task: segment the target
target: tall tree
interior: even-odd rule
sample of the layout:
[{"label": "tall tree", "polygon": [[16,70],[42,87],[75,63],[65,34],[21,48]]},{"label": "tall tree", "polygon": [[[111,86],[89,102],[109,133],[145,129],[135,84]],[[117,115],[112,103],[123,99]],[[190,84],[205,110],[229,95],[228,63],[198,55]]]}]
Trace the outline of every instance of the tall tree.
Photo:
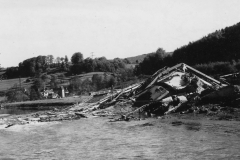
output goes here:
[{"label": "tall tree", "polygon": [[56,63],[59,64],[60,64],[61,60],[61,58],[59,57],[56,58]]},{"label": "tall tree", "polygon": [[50,82],[50,83],[51,88],[57,88],[58,87],[58,83],[57,76],[56,75],[52,75]]},{"label": "tall tree", "polygon": [[34,86],[32,86],[30,92],[30,100],[36,100],[41,99],[42,96],[41,95],[37,88]]},{"label": "tall tree", "polygon": [[73,54],[71,58],[71,62],[74,64],[78,64],[83,61],[83,57],[82,53],[78,52],[77,52]]},{"label": "tall tree", "polygon": [[141,61],[137,67],[136,66],[135,73],[139,74],[143,74],[150,75],[157,71],[159,69],[163,67],[164,67],[165,63],[164,65],[164,59],[166,56],[166,52],[161,48],[160,48],[154,53],[148,54],[144,59],[142,62]]},{"label": "tall tree", "polygon": [[65,55],[65,59],[64,60],[66,64],[67,64],[69,60],[68,59],[67,55]]},{"label": "tall tree", "polygon": [[35,78],[34,85],[37,90],[39,90],[43,89],[45,85],[43,80],[41,78],[37,78],[36,80]]},{"label": "tall tree", "polygon": [[98,90],[102,88],[102,83],[103,79],[101,75],[95,74],[92,76],[92,82],[93,84],[96,88]]},{"label": "tall tree", "polygon": [[46,56],[48,57],[50,65],[51,64],[53,64],[54,58],[54,57],[55,56],[51,55]]}]

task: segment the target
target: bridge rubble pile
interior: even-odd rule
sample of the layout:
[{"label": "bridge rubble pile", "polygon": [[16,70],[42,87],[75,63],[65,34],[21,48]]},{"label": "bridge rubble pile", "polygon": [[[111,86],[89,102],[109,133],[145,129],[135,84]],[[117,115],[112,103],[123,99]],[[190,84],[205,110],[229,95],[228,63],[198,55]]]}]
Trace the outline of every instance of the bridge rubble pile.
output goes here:
[{"label": "bridge rubble pile", "polygon": [[[240,86],[235,85],[225,84],[193,68],[183,63],[182,63],[169,68],[165,67],[159,70],[144,82],[131,86],[116,94],[113,99],[108,99],[98,107],[101,109],[111,106],[115,108],[120,107],[122,110],[122,116],[120,119],[128,120],[132,118],[136,118],[136,116],[142,114],[150,116],[154,115],[159,116],[178,112],[183,114],[192,112],[197,113],[201,113],[214,114],[218,112],[222,112],[224,110],[233,110],[226,106],[240,107]],[[125,107],[125,109],[121,108]]]}]

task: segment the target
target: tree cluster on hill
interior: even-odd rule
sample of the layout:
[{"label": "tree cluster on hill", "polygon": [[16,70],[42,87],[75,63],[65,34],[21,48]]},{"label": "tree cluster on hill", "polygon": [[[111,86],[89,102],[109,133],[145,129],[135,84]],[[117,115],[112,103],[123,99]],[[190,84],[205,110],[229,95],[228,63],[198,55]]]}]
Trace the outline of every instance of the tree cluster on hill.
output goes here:
[{"label": "tree cluster on hill", "polygon": [[233,60],[232,62],[215,62],[200,64],[198,64],[194,66],[193,67],[202,72],[209,75],[217,76],[225,74],[233,73],[238,72],[240,71],[240,60],[236,61]]},{"label": "tree cluster on hill", "polygon": [[19,68],[17,67],[8,67],[6,70],[5,74],[7,78],[18,78],[19,76]]},{"label": "tree cluster on hill", "polygon": [[115,87],[126,81],[132,80],[133,78],[135,81],[134,76],[132,70],[117,70],[119,71],[115,74],[110,74],[110,75],[105,73],[104,75],[94,74],[91,79],[87,78],[86,79],[82,79],[78,77],[73,78],[70,82],[70,86],[69,84],[68,89],[71,93],[83,94],[81,93],[88,93],[94,91],[98,91],[102,89],[113,87]]},{"label": "tree cluster on hill", "polygon": [[92,72],[115,72],[120,69],[126,69],[125,65],[129,63],[128,59],[124,59],[116,58],[112,60],[108,60],[104,57],[94,58],[96,59],[88,58],[84,59],[82,53],[78,52],[77,52],[72,55],[71,60],[72,64],[70,64],[67,56],[64,58],[57,57],[55,60],[52,55],[44,56],[40,56],[27,59],[22,62],[20,62],[18,67],[11,67],[7,68],[6,73],[6,74],[8,78],[29,77],[40,77],[42,73],[51,72],[51,68],[57,68],[60,72],[64,71],[68,72],[68,75],[85,73]]},{"label": "tree cluster on hill", "polygon": [[79,52],[75,53],[74,53],[71,59],[73,65],[71,66],[70,71],[73,74],[78,74],[90,72],[115,72],[120,69],[125,69],[125,60],[119,59],[121,58],[116,58],[112,60],[108,60],[104,57],[96,58],[95,59],[89,58],[83,59],[83,55]]},{"label": "tree cluster on hill", "polygon": [[46,70],[48,66],[46,62],[46,56],[37,56],[39,57],[35,57],[22,61],[24,62],[19,63],[19,75],[23,77],[32,76],[36,75],[34,74],[39,74]]},{"label": "tree cluster on hill", "polygon": [[62,58],[58,57],[55,60],[54,57],[51,55],[47,55],[49,56],[39,56],[27,59],[22,62],[20,62],[18,67],[10,67],[6,69],[6,73],[5,73],[8,78],[28,77],[40,76],[41,74],[50,70],[50,68],[55,68],[55,67],[59,68],[63,71],[68,71],[69,69],[69,63],[68,58],[66,55],[65,58],[61,57]]},{"label": "tree cluster on hill", "polygon": [[166,53],[162,48],[158,48],[156,52],[149,54],[145,57],[143,61],[138,64],[135,68],[135,74],[138,75],[142,74],[149,75],[153,74],[154,73],[159,69],[167,65],[169,65],[171,59],[171,55],[167,54]]},{"label": "tree cluster on hill", "polygon": [[77,77],[73,78],[70,82],[68,89],[71,93],[78,93],[76,94],[88,93],[92,91],[96,91],[100,90],[104,88],[108,88],[115,85],[117,80],[116,78],[111,75],[107,75],[107,74],[102,75],[94,74],[91,79],[84,79],[84,80]]}]

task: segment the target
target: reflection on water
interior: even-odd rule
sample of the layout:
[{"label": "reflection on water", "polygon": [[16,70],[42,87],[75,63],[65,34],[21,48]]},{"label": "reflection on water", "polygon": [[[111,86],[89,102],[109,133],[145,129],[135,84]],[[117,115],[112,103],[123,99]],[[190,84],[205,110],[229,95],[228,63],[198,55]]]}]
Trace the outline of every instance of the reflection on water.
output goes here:
[{"label": "reflection on water", "polygon": [[34,125],[14,126],[8,129],[0,130],[0,158],[27,159],[115,159],[240,159],[240,135],[239,122],[213,121],[190,121],[175,125],[171,125],[171,123],[163,123],[161,120],[151,119],[143,121],[121,122],[110,123],[107,119],[99,118],[90,118],[73,121],[66,121],[59,123],[42,123],[38,125]]}]

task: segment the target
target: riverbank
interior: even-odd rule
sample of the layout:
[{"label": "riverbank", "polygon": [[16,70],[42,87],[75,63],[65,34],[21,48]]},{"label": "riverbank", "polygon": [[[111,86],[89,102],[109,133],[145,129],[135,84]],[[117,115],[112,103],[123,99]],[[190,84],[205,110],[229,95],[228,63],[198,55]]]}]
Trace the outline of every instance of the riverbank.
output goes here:
[{"label": "riverbank", "polygon": [[8,103],[2,104],[2,107],[6,108],[10,108],[27,109],[42,109],[47,108],[53,106],[59,108],[66,106],[70,106],[79,103],[89,100],[90,96],[72,96],[74,97],[69,97],[54,99],[48,99],[40,100],[30,101],[18,102]]},{"label": "riverbank", "polygon": [[[222,107],[218,110],[213,111],[209,112],[205,112],[203,109],[199,109],[201,112],[183,113],[184,112],[173,113],[166,115],[155,115],[153,114],[149,115],[143,112],[137,112],[129,117],[129,119],[124,119],[123,116],[124,115],[135,110],[130,102],[128,103],[119,103],[116,105],[110,106],[103,109],[99,109],[95,103],[82,103],[67,107],[56,109],[58,108],[54,108],[50,110],[40,111],[33,112],[33,113],[18,115],[3,114],[0,118],[0,125],[2,125],[2,128],[7,128],[11,127],[15,125],[23,125],[37,123],[45,122],[68,121],[76,120],[84,118],[97,117],[107,117],[109,120],[109,122],[128,121],[136,121],[149,119],[155,119],[159,121],[175,125],[180,125],[184,124],[184,121],[189,120],[213,120],[222,121],[220,120],[229,121],[240,121],[240,108]],[[204,106],[205,110],[209,106]]]},{"label": "riverbank", "polygon": [[[18,115],[2,114],[0,118],[0,130],[2,129],[6,130],[10,129],[10,131],[19,130],[26,125],[31,127],[36,126],[48,125],[52,124],[61,123],[74,123],[72,122],[80,120],[79,122],[86,121],[83,119],[90,119],[94,118],[103,120],[107,123],[112,124],[115,126],[120,125],[127,123],[131,126],[134,126],[138,128],[147,127],[162,127],[163,124],[175,127],[180,127],[190,131],[194,131],[197,132],[202,130],[204,123],[211,123],[227,124],[233,126],[237,123],[240,123],[240,108],[226,108],[220,112],[215,112],[214,114],[200,113],[174,113],[167,115],[153,115],[149,116],[145,114],[135,114],[131,116],[129,120],[121,119],[123,115],[134,110],[130,104],[128,105],[124,104],[111,106],[104,109],[91,110],[91,112],[86,113],[80,112],[86,109],[93,105],[92,103],[82,103],[77,105],[62,109],[57,110],[39,111],[33,113]],[[229,133],[237,135],[240,133],[240,129],[236,128],[233,130],[227,130],[230,128],[223,128],[220,126],[215,126],[219,132]],[[221,129],[225,129],[224,131]]]}]

